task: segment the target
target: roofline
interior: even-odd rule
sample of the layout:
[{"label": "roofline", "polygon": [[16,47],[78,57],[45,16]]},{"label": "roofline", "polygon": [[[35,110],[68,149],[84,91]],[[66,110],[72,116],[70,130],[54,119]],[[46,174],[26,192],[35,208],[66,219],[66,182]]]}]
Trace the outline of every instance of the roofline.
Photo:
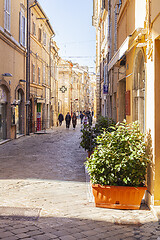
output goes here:
[{"label": "roofline", "polygon": [[45,17],[46,19],[46,21],[50,29],[54,36],[55,36],[55,33],[52,27],[48,18],[43,9],[38,1],[37,2],[36,6],[40,9],[40,10]]}]

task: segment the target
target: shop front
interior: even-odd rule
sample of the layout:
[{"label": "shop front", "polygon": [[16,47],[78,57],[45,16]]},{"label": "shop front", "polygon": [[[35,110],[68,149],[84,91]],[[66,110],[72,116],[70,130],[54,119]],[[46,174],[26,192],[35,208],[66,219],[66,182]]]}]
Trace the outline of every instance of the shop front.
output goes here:
[{"label": "shop front", "polygon": [[0,140],[8,139],[7,138],[7,93],[5,89],[5,87],[1,86],[0,87]]}]

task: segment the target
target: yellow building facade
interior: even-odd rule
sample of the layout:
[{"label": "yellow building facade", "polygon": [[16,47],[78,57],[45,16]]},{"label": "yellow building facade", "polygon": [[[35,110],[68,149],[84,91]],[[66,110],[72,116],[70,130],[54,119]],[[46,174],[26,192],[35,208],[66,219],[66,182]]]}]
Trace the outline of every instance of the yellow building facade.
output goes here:
[{"label": "yellow building facade", "polygon": [[89,98],[89,89],[90,83],[89,79],[88,67],[83,66],[79,66],[79,64],[75,64],[69,61],[64,60],[60,59],[58,66],[58,113],[62,113],[65,116],[68,112],[72,115],[74,111],[78,116],[81,110],[82,111],[87,111],[90,109]]},{"label": "yellow building facade", "polygon": [[55,41],[51,41],[51,116],[50,114],[51,122],[51,127],[53,126],[57,126],[58,116],[58,66],[60,58],[58,54],[59,49]]},{"label": "yellow building facade", "polygon": [[26,36],[26,0],[13,0],[15,1],[7,0],[2,0],[0,3],[0,54],[1,58],[0,67],[0,140],[4,139],[15,138],[17,134],[25,134],[25,82],[26,74],[25,70]]},{"label": "yellow building facade", "polygon": [[30,114],[29,118],[30,124],[30,131],[32,132],[37,131],[51,127],[51,120],[50,122],[51,116],[51,50],[52,46],[51,45],[52,39],[55,35],[53,30],[46,15],[40,5],[38,3],[29,10],[31,11],[30,18],[30,29],[31,27],[30,36],[30,94]]},{"label": "yellow building facade", "polygon": [[[97,58],[96,65],[98,79],[100,74],[104,76],[105,69],[104,68],[105,62],[106,64],[108,77],[107,82],[106,108],[107,116],[111,117],[118,122],[125,119],[129,122],[139,120],[141,131],[145,133],[151,132],[152,150],[152,164],[150,168],[148,168],[147,181],[148,189],[145,198],[149,206],[154,208],[160,205],[160,191],[159,187],[160,181],[160,143],[159,124],[160,116],[158,107],[159,101],[159,90],[160,86],[159,81],[160,69],[159,65],[160,61],[160,17],[159,0],[125,0],[101,1],[95,0],[94,3],[94,15],[93,13],[94,25],[97,30]],[[104,18],[107,14],[107,29],[105,37],[108,42],[108,50],[105,51],[101,36],[104,30],[103,28]],[[104,11],[103,5],[107,3],[107,7]],[[101,84],[105,81],[101,76]],[[102,9],[98,15],[98,8]],[[100,90],[100,93],[102,97],[102,90]],[[100,71],[101,64],[103,66]],[[100,86],[97,90],[99,91]]]}]

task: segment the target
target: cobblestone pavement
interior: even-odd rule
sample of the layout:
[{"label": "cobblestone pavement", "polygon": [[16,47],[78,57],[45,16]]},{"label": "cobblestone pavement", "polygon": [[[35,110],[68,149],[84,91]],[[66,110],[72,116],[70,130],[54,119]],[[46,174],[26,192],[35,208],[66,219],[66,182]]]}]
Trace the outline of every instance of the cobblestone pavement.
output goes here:
[{"label": "cobblestone pavement", "polygon": [[155,239],[160,240],[160,225],[157,220],[149,210],[118,210],[99,208],[94,207],[94,205],[87,176],[86,176],[83,163],[87,155],[82,148],[79,148],[80,136],[80,126],[73,131],[70,127],[69,131],[63,126],[47,131],[47,134],[36,134],[17,139],[0,146],[0,239],[9,240],[25,239],[36,240],[72,240],[77,239],[84,240],[96,240],[100,239],[109,240],[121,240],[119,239],[132,240],[137,239],[146,240]]}]

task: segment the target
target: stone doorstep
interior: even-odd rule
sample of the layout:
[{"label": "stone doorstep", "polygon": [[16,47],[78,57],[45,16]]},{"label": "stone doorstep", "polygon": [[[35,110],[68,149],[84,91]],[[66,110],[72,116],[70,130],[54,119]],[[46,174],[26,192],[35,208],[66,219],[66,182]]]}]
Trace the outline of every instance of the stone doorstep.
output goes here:
[{"label": "stone doorstep", "polygon": [[16,137],[16,139],[20,138],[25,136],[25,134],[17,134]]},{"label": "stone doorstep", "polygon": [[26,208],[12,207],[0,206],[0,219],[9,218],[14,219],[12,218],[19,219],[25,219],[38,220],[40,213],[41,209],[39,208]]},{"label": "stone doorstep", "polygon": [[0,145],[4,144],[12,140],[10,139],[5,139],[7,140],[2,140],[0,141]]}]

